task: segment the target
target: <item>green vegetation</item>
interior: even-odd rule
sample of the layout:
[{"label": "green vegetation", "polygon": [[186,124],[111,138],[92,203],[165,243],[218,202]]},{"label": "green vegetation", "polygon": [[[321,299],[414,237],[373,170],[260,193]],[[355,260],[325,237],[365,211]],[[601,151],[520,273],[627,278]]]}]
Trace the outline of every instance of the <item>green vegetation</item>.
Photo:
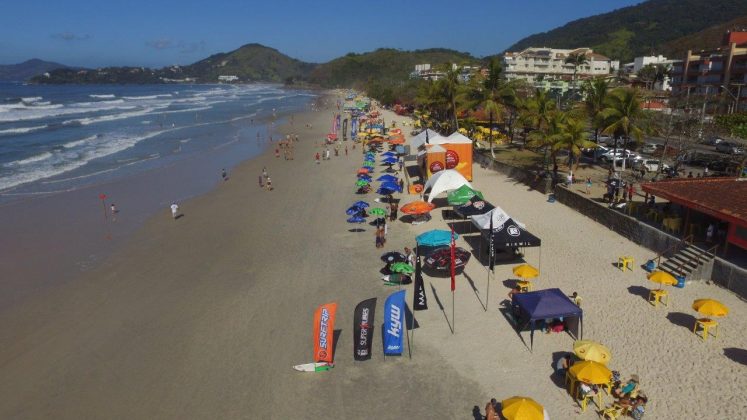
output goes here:
[{"label": "green vegetation", "polygon": [[37,59],[32,59],[21,63],[10,65],[0,65],[0,81],[24,81],[36,75],[42,74],[49,71],[61,68],[66,68],[67,66],[58,63],[45,61]]},{"label": "green vegetation", "polygon": [[[560,48],[591,47],[597,52],[613,58],[628,61],[636,56],[645,55],[664,50],[668,53],[682,54],[681,43],[671,46],[667,43],[716,25],[731,21],[736,16],[744,16],[747,11],[747,0],[720,0],[716,2],[699,0],[650,0],[634,6],[626,7],[607,13],[577,20],[547,32],[532,35],[521,40],[507,49],[511,51],[518,51],[528,47],[542,46]],[[718,41],[724,30],[719,30]]]},{"label": "green vegetation", "polygon": [[716,116],[714,120],[717,127],[735,137],[738,137],[743,139],[747,139],[747,113],[737,113],[733,114],[723,115]]}]

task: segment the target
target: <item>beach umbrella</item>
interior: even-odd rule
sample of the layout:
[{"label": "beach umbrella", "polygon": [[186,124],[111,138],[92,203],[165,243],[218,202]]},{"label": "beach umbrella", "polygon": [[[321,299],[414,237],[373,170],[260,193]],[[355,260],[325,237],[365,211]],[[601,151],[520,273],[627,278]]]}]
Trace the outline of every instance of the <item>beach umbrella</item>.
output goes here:
[{"label": "beach umbrella", "polygon": [[670,274],[666,272],[660,271],[656,270],[658,271],[654,271],[647,275],[647,278],[654,283],[658,283],[662,285],[674,285],[678,283],[677,279]]},{"label": "beach umbrella", "polygon": [[424,201],[418,200],[406,204],[402,206],[400,210],[405,214],[414,215],[418,215],[427,213],[434,209],[435,205]]},{"label": "beach umbrella", "polygon": [[398,182],[398,178],[394,176],[389,174],[386,174],[381,176],[376,179],[377,181],[386,182]]},{"label": "beach umbrella", "polygon": [[382,153],[381,156],[384,157],[396,157],[396,153],[389,151],[388,152]]},{"label": "beach umbrella", "polygon": [[588,361],[592,361],[607,365],[611,358],[611,352],[607,347],[597,342],[589,340],[578,340],[574,342],[573,348],[574,354],[582,360]]},{"label": "beach umbrella", "polygon": [[357,174],[368,174],[370,169],[363,167],[359,169],[358,168]]},{"label": "beach umbrella", "polygon": [[397,273],[407,274],[411,274],[414,273],[414,269],[410,264],[403,262],[396,262],[391,265],[390,270],[391,271]]},{"label": "beach umbrella", "polygon": [[364,186],[369,184],[371,182],[366,180],[360,179],[356,182],[356,186]]},{"label": "beach umbrella", "polygon": [[365,218],[364,218],[360,216],[356,215],[347,219],[347,222],[350,223],[363,223],[366,221]]},{"label": "beach umbrella", "polygon": [[[451,247],[442,247],[433,251],[426,257],[425,262],[427,266],[439,271],[450,270],[451,266]],[[470,252],[460,247],[456,247],[454,251],[455,257],[455,270],[462,269],[468,262],[471,256]]]},{"label": "beach umbrella", "polygon": [[392,145],[401,145],[405,143],[405,141],[404,137],[396,137],[398,138],[390,139],[389,142]]},{"label": "beach umbrella", "polygon": [[515,396],[514,397],[501,401],[501,413],[507,420],[544,420],[544,407],[532,399],[527,397]]},{"label": "beach umbrella", "polygon": [[384,187],[380,187],[376,192],[381,195],[390,195],[398,191],[393,189]]},{"label": "beach umbrella", "polygon": [[361,174],[356,177],[360,180],[365,180],[370,182],[372,181],[372,177],[366,174]]},{"label": "beach umbrella", "polygon": [[390,264],[395,263],[402,262],[406,262],[407,258],[404,254],[395,251],[391,251],[386,253],[381,256],[382,261]]},{"label": "beach umbrella", "polygon": [[350,216],[358,215],[358,214],[362,213],[364,209],[361,207],[356,206],[352,206],[346,210],[346,214]]},{"label": "beach umbrella", "polygon": [[398,162],[398,159],[393,157],[389,157],[382,160],[382,163],[389,164],[389,165],[394,164]]},{"label": "beach umbrella", "polygon": [[528,264],[522,264],[513,268],[513,274],[523,279],[529,279],[534,278],[539,276],[539,270],[534,267]]},{"label": "beach umbrella", "polygon": [[384,216],[386,215],[386,211],[384,209],[380,208],[376,207],[378,208],[374,208],[370,209],[368,213],[371,215],[378,216]]},{"label": "beach umbrella", "polygon": [[367,202],[359,200],[352,204],[353,207],[367,208],[371,206],[367,203]]},{"label": "beach umbrella", "polygon": [[593,361],[582,361],[574,364],[569,369],[569,373],[578,380],[586,383],[600,385],[609,383],[613,373],[603,364]]},{"label": "beach umbrella", "polygon": [[713,299],[698,299],[693,302],[692,308],[702,315],[709,316],[714,316],[719,317],[728,315],[729,309],[725,305],[718,301]]},{"label": "beach umbrella", "polygon": [[391,182],[382,182],[380,186],[383,188],[391,189],[396,191],[398,192],[402,192],[401,189],[401,188],[397,183]]},{"label": "beach umbrella", "polygon": [[474,197],[476,196],[480,199],[484,199],[483,194],[479,191],[475,190],[471,188],[467,185],[462,185],[462,186],[450,192],[448,192],[447,197],[448,204],[452,206],[459,206],[463,205],[468,202]]},{"label": "beach umbrella", "polygon": [[[444,230],[430,230],[416,237],[417,245],[428,246],[437,246],[450,245],[452,236],[452,232]],[[458,235],[454,232],[454,239],[458,239]]]}]

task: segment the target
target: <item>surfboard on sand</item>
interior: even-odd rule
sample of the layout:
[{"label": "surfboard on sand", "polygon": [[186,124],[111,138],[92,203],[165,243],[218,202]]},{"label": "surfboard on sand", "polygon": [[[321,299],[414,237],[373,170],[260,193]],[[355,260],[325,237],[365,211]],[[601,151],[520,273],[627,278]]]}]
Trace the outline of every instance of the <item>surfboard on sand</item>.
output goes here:
[{"label": "surfboard on sand", "polygon": [[334,367],[334,364],[326,362],[317,362],[315,363],[309,363],[297,365],[293,366],[294,369],[301,372],[313,372],[326,371]]}]

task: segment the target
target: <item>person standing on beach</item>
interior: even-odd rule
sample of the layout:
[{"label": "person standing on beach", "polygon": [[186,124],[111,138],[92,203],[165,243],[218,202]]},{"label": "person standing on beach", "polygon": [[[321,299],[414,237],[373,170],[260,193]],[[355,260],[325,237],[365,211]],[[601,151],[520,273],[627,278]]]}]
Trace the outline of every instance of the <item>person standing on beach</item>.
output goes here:
[{"label": "person standing on beach", "polygon": [[266,179],[266,184],[268,192],[273,190],[271,178],[268,176]]},{"label": "person standing on beach", "polygon": [[115,204],[113,202],[110,207],[111,210],[112,220],[114,223],[116,220],[116,215],[118,212],[118,211]]},{"label": "person standing on beach", "polygon": [[590,195],[591,191],[592,183],[591,177],[587,177],[586,184],[586,194],[589,195]]},{"label": "person standing on beach", "polygon": [[227,172],[225,168],[223,168],[221,172],[221,174],[223,181],[225,181],[229,178],[227,176]]},{"label": "person standing on beach", "polygon": [[396,203],[392,203],[391,207],[390,220],[391,221],[393,222],[397,220],[398,212],[398,204],[395,202]]},{"label": "person standing on beach", "polygon": [[258,183],[260,188],[264,188],[264,177],[261,175],[259,175],[258,178]]},{"label": "person standing on beach", "polygon": [[315,157],[316,164],[320,164],[320,153],[318,152],[316,152]]},{"label": "person standing on beach", "polygon": [[179,206],[175,203],[177,202],[172,202],[171,206],[170,207],[172,215],[172,218],[176,220],[178,216]]},{"label": "person standing on beach", "polygon": [[345,149],[345,155],[348,156],[348,148],[346,144]]},{"label": "person standing on beach", "polygon": [[262,173],[262,177],[266,179],[267,177],[268,179],[268,173],[265,166],[264,168],[263,166]]}]

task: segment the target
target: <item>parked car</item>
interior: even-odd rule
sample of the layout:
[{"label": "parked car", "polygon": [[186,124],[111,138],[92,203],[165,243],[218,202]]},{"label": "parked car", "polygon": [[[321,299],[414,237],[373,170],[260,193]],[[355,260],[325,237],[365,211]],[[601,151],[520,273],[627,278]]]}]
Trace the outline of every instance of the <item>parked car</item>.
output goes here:
[{"label": "parked car", "polygon": [[730,154],[744,154],[744,149],[739,145],[735,143],[727,142],[721,142],[714,147],[718,152]]},{"label": "parked car", "polygon": [[708,163],[707,168],[712,171],[722,173],[727,173],[731,174],[736,172],[738,166],[739,165],[735,162],[724,160],[711,161],[713,162]]},{"label": "parked car", "polygon": [[634,168],[639,170],[642,168],[649,172],[661,172],[669,169],[669,166],[656,159],[641,159],[634,162]]},{"label": "parked car", "polygon": [[658,144],[650,143],[645,143],[641,149],[640,150],[641,153],[648,154],[652,154],[657,150]]},{"label": "parked car", "polygon": [[606,162],[612,161],[614,156],[616,160],[624,159],[628,159],[630,161],[637,158],[639,156],[632,151],[625,149],[617,149],[616,154],[614,149],[613,149],[600,156],[600,159]]},{"label": "parked car", "polygon": [[702,142],[703,144],[715,146],[725,141],[721,138],[717,137],[710,137]]}]

